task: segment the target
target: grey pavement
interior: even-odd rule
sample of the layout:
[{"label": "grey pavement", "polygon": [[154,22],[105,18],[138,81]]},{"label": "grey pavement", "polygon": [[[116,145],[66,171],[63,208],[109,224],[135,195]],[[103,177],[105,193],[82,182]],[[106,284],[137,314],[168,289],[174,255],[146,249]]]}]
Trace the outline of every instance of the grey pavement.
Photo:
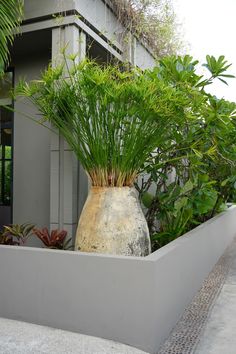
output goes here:
[{"label": "grey pavement", "polygon": [[79,354],[145,354],[145,352],[129,346],[115,342],[99,338],[84,335],[43,326],[36,325],[23,322],[0,318],[0,354]]},{"label": "grey pavement", "polygon": [[206,325],[202,333],[195,351],[195,354],[236,354],[236,248],[234,244],[231,249],[232,261],[227,275],[225,281],[219,294],[215,301],[207,320]]}]

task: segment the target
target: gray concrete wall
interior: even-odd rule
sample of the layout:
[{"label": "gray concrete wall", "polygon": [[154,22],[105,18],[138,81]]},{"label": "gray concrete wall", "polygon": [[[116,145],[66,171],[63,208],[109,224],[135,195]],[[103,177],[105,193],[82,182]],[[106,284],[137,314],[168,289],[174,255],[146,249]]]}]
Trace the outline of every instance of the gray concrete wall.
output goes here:
[{"label": "gray concrete wall", "polygon": [[[15,102],[14,126],[13,181],[13,223],[20,223],[28,222],[37,223],[38,227],[49,226],[50,206],[50,137],[50,133],[47,129],[24,117],[20,112],[23,112],[33,117],[37,117],[37,112],[33,107],[21,100]],[[17,84],[18,80],[23,77],[29,80],[39,78],[40,73],[48,65],[50,53],[30,53],[30,48],[28,56],[26,52],[22,57],[16,55],[13,60],[13,64],[15,68],[15,83]]]},{"label": "gray concrete wall", "polygon": [[[52,0],[25,0],[25,20],[33,20],[37,25],[32,24],[24,25],[23,30],[28,32],[27,26],[32,31],[36,29],[45,28],[44,17],[46,22],[48,21],[48,26],[55,27],[63,25],[63,19],[54,19],[50,23],[46,18],[52,14],[59,13],[63,16],[66,11],[76,10],[82,17],[71,15],[69,19],[70,23],[75,23],[91,36],[97,42],[114,55],[119,52],[118,58],[123,58],[123,60],[129,60],[134,64],[142,68],[152,67],[155,63],[153,57],[143,44],[136,40],[131,43],[128,43],[124,28],[111,10],[109,6],[105,6],[108,1],[98,0]],[[130,56],[126,54],[130,51],[135,52]],[[64,24],[68,24],[65,18]],[[133,49],[132,47],[135,42],[135,46]],[[130,45],[130,49],[126,47]],[[114,52],[112,46],[114,46]]]},{"label": "gray concrete wall", "polygon": [[77,11],[87,20],[103,35],[109,39],[109,40],[120,48],[122,44],[121,39],[121,35],[123,28],[114,14],[105,4],[103,0],[75,0],[75,6]]},{"label": "gray concrete wall", "polygon": [[74,9],[75,5],[75,1],[73,0],[25,0],[24,3],[24,19],[27,20],[36,18],[49,15],[52,14],[70,10]]},{"label": "gray concrete wall", "polygon": [[147,50],[140,42],[136,41],[135,60],[135,64],[139,67],[143,69],[145,69],[152,68],[154,65],[155,67],[155,60],[153,57]]},{"label": "gray concrete wall", "polygon": [[[25,5],[24,9],[25,15],[25,20],[34,19],[56,13],[61,13],[63,16],[63,12],[73,10],[77,10],[79,14],[87,20],[96,30],[115,44],[116,43],[120,48],[120,35],[122,31],[122,27],[116,17],[110,9],[105,5],[104,1],[100,0],[33,0],[25,0]],[[59,19],[55,23],[57,22],[60,23]]]},{"label": "gray concrete wall", "polygon": [[236,208],[234,207],[145,258],[110,256],[91,254],[10,246],[0,246],[0,316],[36,323],[115,340],[121,342],[132,345],[151,353],[156,353],[161,343],[167,336],[202,283],[227,246],[234,238],[236,227]]}]

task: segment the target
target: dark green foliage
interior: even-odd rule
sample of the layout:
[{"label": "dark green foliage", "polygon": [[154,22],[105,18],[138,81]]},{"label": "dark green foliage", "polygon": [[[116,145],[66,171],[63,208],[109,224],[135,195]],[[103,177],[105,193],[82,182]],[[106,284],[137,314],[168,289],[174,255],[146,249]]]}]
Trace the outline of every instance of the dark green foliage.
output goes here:
[{"label": "dark green foliage", "polygon": [[229,67],[223,56],[218,59],[208,56],[206,66],[210,72],[210,76],[206,78],[198,75],[195,70],[198,63],[189,56],[182,57],[171,57],[163,59],[156,69],[161,80],[175,88],[181,98],[181,104],[176,106],[176,118],[169,123],[169,135],[164,143],[158,146],[156,153],[152,153],[144,168],[149,177],[145,177],[137,187],[146,210],[146,215],[153,241],[153,249],[159,248],[212,217],[218,212],[224,210],[226,202],[236,202],[236,191],[235,187],[236,175],[236,104],[213,96],[206,92],[205,87],[212,84],[214,79],[229,78],[234,77],[225,72]]}]

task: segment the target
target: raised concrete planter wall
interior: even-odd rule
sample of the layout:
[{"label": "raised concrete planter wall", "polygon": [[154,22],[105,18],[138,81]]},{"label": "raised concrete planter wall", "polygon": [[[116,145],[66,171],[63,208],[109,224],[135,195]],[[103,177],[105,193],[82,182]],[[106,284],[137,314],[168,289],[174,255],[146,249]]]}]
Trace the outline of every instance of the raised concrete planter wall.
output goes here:
[{"label": "raised concrete planter wall", "polygon": [[0,316],[15,319],[36,323],[115,340],[138,347],[151,353],[156,353],[161,343],[168,335],[190,301],[200,287],[202,282],[226,248],[232,241],[236,232],[236,207],[231,207],[228,211],[216,217],[180,238],[145,258],[110,256],[91,254],[80,254],[73,252],[6,246],[0,246]]}]

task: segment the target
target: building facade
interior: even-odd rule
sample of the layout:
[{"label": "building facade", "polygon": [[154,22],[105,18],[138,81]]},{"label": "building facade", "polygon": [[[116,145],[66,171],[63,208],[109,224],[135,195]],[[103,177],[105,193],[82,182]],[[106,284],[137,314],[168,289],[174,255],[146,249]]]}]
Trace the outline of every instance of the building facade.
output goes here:
[{"label": "building facade", "polygon": [[[25,14],[21,32],[17,37],[11,52],[11,63],[5,80],[0,88],[0,228],[5,224],[30,222],[35,224],[39,227],[49,227],[53,229],[65,229],[72,237],[75,233],[78,219],[87,196],[89,185],[87,177],[73,153],[67,145],[63,138],[34,122],[29,117],[37,117],[37,110],[22,100],[16,100],[13,104],[9,92],[10,88],[16,85],[20,78],[37,79],[51,61],[53,65],[61,61],[61,50],[65,47],[68,54],[77,53],[79,60],[87,56],[102,62],[106,62],[114,60],[127,61],[142,68],[147,68],[153,66],[155,62],[151,52],[134,36],[129,33],[127,41],[123,41],[125,30],[112,10],[112,4],[107,0],[25,0]],[[5,109],[1,105],[14,105],[14,113]]]}]

